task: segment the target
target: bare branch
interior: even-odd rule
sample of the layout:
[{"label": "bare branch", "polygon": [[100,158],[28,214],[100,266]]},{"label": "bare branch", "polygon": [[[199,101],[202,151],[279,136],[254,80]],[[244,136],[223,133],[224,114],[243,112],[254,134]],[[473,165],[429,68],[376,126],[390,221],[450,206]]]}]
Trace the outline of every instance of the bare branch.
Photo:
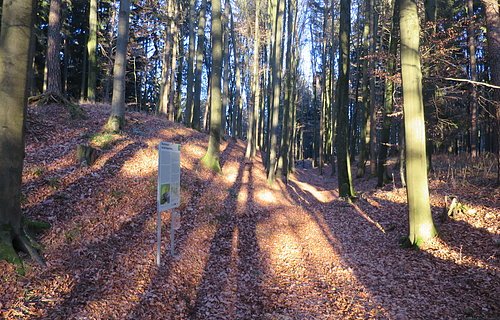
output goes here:
[{"label": "bare branch", "polygon": [[472,84],[485,86],[488,87],[495,89],[500,89],[500,86],[498,86],[482,82],[474,81],[467,79],[449,78],[443,78],[443,79],[451,81],[464,82],[472,83]]}]

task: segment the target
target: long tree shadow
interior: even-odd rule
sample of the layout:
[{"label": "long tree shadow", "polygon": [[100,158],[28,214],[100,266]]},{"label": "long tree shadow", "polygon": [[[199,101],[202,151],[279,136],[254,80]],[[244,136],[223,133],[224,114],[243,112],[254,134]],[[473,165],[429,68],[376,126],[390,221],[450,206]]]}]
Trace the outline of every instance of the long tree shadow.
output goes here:
[{"label": "long tree shadow", "polygon": [[[385,309],[389,318],[458,318],[477,317],[485,319],[493,319],[499,316],[498,288],[500,288],[500,278],[496,269],[488,269],[469,264],[461,264],[454,260],[441,258],[430,251],[418,251],[401,248],[398,243],[398,237],[405,231],[398,229],[392,232],[377,227],[377,218],[372,218],[367,204],[347,205],[339,201],[323,204],[310,194],[301,190],[296,186],[290,193],[298,205],[309,201],[307,210],[316,207],[312,214],[321,216],[316,220],[331,243],[336,251],[353,271],[356,277],[370,293],[373,299]],[[398,211],[393,212],[395,224],[399,225],[405,220],[404,205],[392,204],[395,208],[399,206],[401,215],[396,218]],[[482,232],[469,227],[465,232]],[[387,221],[381,221],[378,226],[383,226]],[[383,202],[379,210],[383,210]]]},{"label": "long tree shadow", "polygon": [[[196,303],[190,311],[190,319],[225,318],[236,319],[261,318],[264,312],[262,299],[261,280],[264,273],[261,263],[262,258],[256,235],[256,225],[259,218],[253,211],[253,183],[252,164],[246,163],[242,160],[239,165],[237,177],[224,202],[222,211],[217,218],[217,230],[211,243],[208,260],[198,289]],[[248,172],[248,181],[246,185],[246,206],[242,208],[238,206],[238,196],[241,192],[244,184],[242,181],[245,171]]]},{"label": "long tree shadow", "polygon": [[[86,198],[90,198],[95,196],[107,188],[99,183],[104,179],[110,179],[117,174],[125,163],[134,156],[135,152],[147,146],[142,142],[135,142],[128,145],[106,161],[99,170],[92,171],[73,182],[64,188],[55,192],[43,201],[35,205],[23,208],[23,213],[31,217],[35,217],[39,219],[50,221],[56,219],[57,223],[61,223],[72,218],[77,212],[73,209],[77,203]],[[88,186],[86,191],[81,190],[84,186]],[[56,214],[55,218],[52,214]]]},{"label": "long tree shadow", "polygon": [[61,301],[55,304],[50,308],[46,310],[46,315],[37,319],[67,319],[70,314],[74,318],[85,317],[81,312],[87,307],[88,303],[98,301],[108,288],[108,284],[118,280],[116,278],[120,271],[120,259],[126,259],[133,249],[142,246],[138,242],[139,239],[135,234],[142,232],[148,219],[152,216],[154,203],[143,208],[130,220],[122,225],[118,231],[105,238],[78,250],[72,250],[67,253],[68,257],[65,261],[64,265],[67,269],[69,274],[75,274],[77,279],[69,294]]},{"label": "long tree shadow", "polygon": [[266,218],[265,214],[260,216],[255,212],[256,203],[255,205],[253,164],[246,164],[248,175],[248,182],[246,187],[247,195],[247,199],[246,206],[239,216],[237,223],[239,232],[238,243],[238,253],[240,257],[238,265],[237,293],[238,297],[237,309],[236,313],[241,319],[262,318],[266,311],[263,301],[266,297],[262,288],[263,276],[265,269],[263,264],[266,259],[263,252],[260,248],[257,237],[257,225],[260,220]]},{"label": "long tree shadow", "polygon": [[[235,288],[235,278],[237,274],[238,255],[234,256],[235,250],[239,250],[235,241],[241,240],[236,217],[224,212],[233,212],[232,206],[236,205],[238,193],[241,187],[241,180],[244,170],[244,166],[240,165],[236,179],[223,200],[219,204],[212,195],[223,187],[218,185],[222,176],[212,173],[205,182],[199,184],[195,193],[188,202],[195,211],[188,211],[181,209],[182,227],[177,233],[176,248],[179,256],[175,260],[167,254],[160,268],[151,271],[148,282],[148,287],[144,290],[135,306],[128,312],[126,318],[131,319],[145,318],[156,319],[160,313],[162,318],[180,319],[200,317],[205,319],[203,311],[214,313],[213,308],[209,308],[216,298],[206,294],[214,292],[220,299],[224,298],[231,303],[227,308],[234,311],[237,304],[233,301],[232,295],[222,297],[222,291],[210,289],[215,284],[230,291]],[[237,144],[230,141],[221,154],[221,161],[224,165],[230,154],[238,152],[238,158],[241,152],[240,148],[236,149]],[[215,234],[206,240],[195,235],[199,229],[205,229],[207,225],[217,225]],[[211,244],[208,255],[208,259],[201,268],[199,261],[203,261],[203,255],[198,246],[211,239]],[[183,178],[186,174],[194,176],[186,180],[193,181],[197,172],[183,169]],[[213,217],[216,221],[210,221],[210,217],[214,211],[220,213]],[[213,273],[223,275],[219,280],[214,278]],[[209,203],[212,207],[200,207],[200,204]],[[194,252],[185,246],[193,246],[197,248]],[[197,281],[199,271],[203,273]],[[223,261],[230,264],[224,266]],[[188,267],[189,271],[184,270]]]}]

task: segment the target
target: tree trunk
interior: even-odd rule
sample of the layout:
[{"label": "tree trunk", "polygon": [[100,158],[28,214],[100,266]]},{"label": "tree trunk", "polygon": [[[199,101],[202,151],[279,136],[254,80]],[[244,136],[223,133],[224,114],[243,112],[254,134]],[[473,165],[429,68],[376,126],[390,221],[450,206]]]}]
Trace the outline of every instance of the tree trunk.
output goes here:
[{"label": "tree trunk", "polygon": [[[488,47],[487,51],[488,55],[488,62],[490,67],[491,81],[493,85],[500,86],[500,62],[498,58],[498,52],[500,52],[500,20],[499,5],[497,0],[481,0],[485,8],[486,18],[487,35]],[[497,157],[497,184],[500,184],[500,102],[500,90],[496,89],[493,93],[493,101],[496,102],[493,107],[494,113],[493,140],[493,149]]]},{"label": "tree trunk", "polygon": [[412,130],[405,130],[407,181],[407,190],[409,210],[409,240],[412,245],[417,245],[435,236],[437,232],[433,223],[430,207],[427,177],[425,126],[422,89],[422,77],[419,52],[419,20],[417,10],[416,0],[402,0],[400,14],[401,52],[402,80],[404,107],[404,116],[405,128]]},{"label": "tree trunk", "polygon": [[254,31],[254,42],[253,59],[252,82],[252,88],[253,104],[250,105],[248,126],[247,133],[247,146],[245,156],[248,159],[252,160],[255,156],[256,152],[257,136],[258,110],[260,102],[260,88],[259,83],[260,77],[259,73],[260,39],[260,25],[259,21],[260,7],[260,0],[256,0]]},{"label": "tree trunk", "polygon": [[206,19],[205,14],[206,4],[206,0],[202,0],[200,11],[199,21],[198,28],[198,35],[196,54],[196,67],[194,85],[194,94],[193,111],[193,115],[192,128],[193,128],[199,131],[200,129],[201,103],[201,83],[202,79],[203,59],[203,55],[205,36],[205,31]]},{"label": "tree trunk", "polygon": [[0,258],[16,264],[22,268],[21,262],[12,245],[13,241],[22,242],[21,207],[21,188],[25,141],[24,136],[24,131],[28,90],[28,69],[31,61],[30,48],[35,1],[29,0],[4,0],[3,5],[0,38],[0,47],[2,51],[0,58],[0,76],[2,85],[0,87],[0,99],[2,103],[0,110],[0,161]]},{"label": "tree trunk", "polygon": [[62,5],[61,0],[51,0],[50,5],[48,30],[47,47],[47,93],[59,96],[62,94],[61,73],[60,67],[61,65],[60,57],[61,41],[61,7]]},{"label": "tree trunk", "polygon": [[184,121],[187,127],[192,127],[193,107],[193,97],[194,77],[194,73],[193,69],[195,54],[195,18],[196,9],[195,11],[196,1],[194,0],[190,0],[189,28],[189,44],[187,57],[188,57],[187,81],[186,96],[185,117]]},{"label": "tree trunk", "polygon": [[86,100],[87,88],[87,83],[88,79],[87,75],[88,63],[88,51],[84,49],[83,53],[82,70],[81,82],[80,91],[80,102],[82,103]]},{"label": "tree trunk", "polygon": [[[241,109],[241,79],[240,64],[239,59],[237,53],[238,48],[235,33],[235,29],[233,15],[231,5],[229,1],[228,1],[230,24],[231,39],[233,46],[234,68],[236,73],[235,76],[235,86],[234,103],[232,104],[232,108],[231,120],[232,118],[231,127],[232,127],[231,132],[233,138],[236,138],[238,134],[241,138],[241,133],[239,132],[237,127],[239,114]],[[229,52],[225,53],[229,56]]]},{"label": "tree trunk", "polygon": [[292,89],[292,75],[294,71],[293,65],[292,54],[293,29],[294,11],[296,6],[293,0],[288,0],[287,11],[287,38],[286,59],[285,57],[287,74],[286,78],[285,97],[284,102],[285,108],[283,116],[282,142],[280,154],[280,161],[282,164],[282,172],[285,182],[288,181],[289,169],[289,156],[290,140],[291,135],[290,133],[291,127]]},{"label": "tree trunk", "polygon": [[96,97],[96,84],[97,62],[97,28],[98,24],[97,7],[97,0],[90,0],[89,21],[89,33],[87,45],[88,59],[88,77],[87,94],[87,98],[90,102],[95,103]]},{"label": "tree trunk", "polygon": [[369,106],[368,76],[369,70],[367,57],[369,49],[369,43],[370,25],[369,21],[370,17],[370,0],[365,0],[366,4],[364,28],[363,33],[363,48],[362,52],[364,57],[362,65],[363,72],[362,83],[362,110],[360,113],[361,117],[360,138],[360,143],[359,156],[357,164],[357,172],[356,177],[359,178],[363,177],[365,173],[365,168],[367,157],[368,157],[370,137]]},{"label": "tree trunk", "polygon": [[278,151],[277,153],[278,141],[279,118],[281,87],[282,46],[283,17],[284,13],[284,0],[275,0],[276,14],[274,33],[273,52],[273,62],[271,66],[272,72],[272,84],[273,92],[272,111],[271,126],[269,131],[270,137],[269,151],[268,174],[267,179],[269,183],[274,183],[275,179]]},{"label": "tree trunk", "polygon": [[107,125],[108,130],[116,132],[123,128],[125,117],[125,83],[127,60],[127,50],[129,30],[130,0],[121,0],[120,3],[118,27],[118,32],[116,49],[114,67],[113,91],[112,100],[111,113]]},{"label": "tree trunk", "polygon": [[337,128],[336,127],[337,134],[336,141],[338,157],[337,163],[338,167],[338,180],[339,196],[349,198],[355,197],[354,189],[352,183],[348,144],[348,124],[349,120],[348,116],[349,104],[349,83],[350,61],[350,10],[351,4],[350,0],[340,0],[340,6],[339,59],[337,100],[338,111]]},{"label": "tree trunk", "polygon": [[378,25],[377,20],[377,14],[375,9],[374,0],[370,0],[370,27],[369,50],[369,68],[370,82],[369,80],[370,87],[369,92],[370,96],[369,100],[370,110],[370,141],[369,146],[370,150],[370,172],[371,176],[376,176],[376,167],[377,157],[376,153],[377,139],[377,113],[375,100],[376,94],[376,83],[375,60],[374,54],[376,50],[376,41]]},{"label": "tree trunk", "polygon": [[394,76],[396,64],[395,62],[397,51],[397,27],[399,23],[398,19],[399,15],[399,0],[393,0],[393,12],[391,30],[389,38],[389,49],[387,61],[387,77],[385,81],[384,100],[384,105],[382,111],[383,115],[383,119],[378,158],[378,181],[377,186],[381,187],[389,180],[387,172],[387,155],[390,133],[392,119],[389,115],[393,112],[393,107],[394,103],[393,99],[394,89],[394,82],[392,78]]},{"label": "tree trunk", "polygon": [[[469,20],[468,33],[469,64],[470,70],[470,79],[473,81],[477,81],[476,63],[475,29],[474,16],[473,4],[473,0],[467,0],[467,11]],[[471,93],[469,105],[469,109],[471,116],[470,121],[470,146],[471,156],[474,157],[478,156],[477,143],[477,89],[475,85],[471,85]]]},{"label": "tree trunk", "polygon": [[211,88],[210,133],[209,142],[206,154],[204,156],[201,160],[201,163],[207,168],[216,172],[220,172],[221,170],[219,156],[220,158],[221,112],[222,107],[221,92],[222,58],[222,33],[221,10],[221,0],[212,0],[212,24],[212,55]]}]

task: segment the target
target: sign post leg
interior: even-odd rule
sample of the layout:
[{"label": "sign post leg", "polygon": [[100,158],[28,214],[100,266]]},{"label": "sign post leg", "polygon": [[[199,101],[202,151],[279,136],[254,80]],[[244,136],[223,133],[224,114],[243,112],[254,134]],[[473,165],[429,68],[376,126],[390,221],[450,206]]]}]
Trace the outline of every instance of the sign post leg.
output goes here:
[{"label": "sign post leg", "polygon": [[158,211],[157,216],[157,246],[156,259],[156,263],[158,267],[160,266],[161,250],[161,211]]},{"label": "sign post leg", "polygon": [[174,210],[172,210],[171,214],[170,233],[170,248],[171,256],[174,257],[175,257],[175,250],[174,235],[175,231],[174,220],[175,213],[176,214]]}]

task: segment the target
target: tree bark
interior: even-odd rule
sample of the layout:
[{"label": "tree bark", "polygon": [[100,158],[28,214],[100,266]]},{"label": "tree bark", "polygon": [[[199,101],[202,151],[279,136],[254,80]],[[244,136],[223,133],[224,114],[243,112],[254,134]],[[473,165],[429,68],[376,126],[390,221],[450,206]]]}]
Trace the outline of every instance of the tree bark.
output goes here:
[{"label": "tree bark", "polygon": [[370,0],[365,0],[366,5],[364,26],[362,50],[364,58],[362,64],[363,73],[362,82],[362,110],[360,113],[361,117],[360,138],[360,146],[356,177],[359,178],[363,177],[365,173],[366,160],[369,152],[370,134],[369,100],[368,81],[369,83],[368,75],[369,71],[368,60],[370,25],[369,21],[370,17]]},{"label": "tree bark", "polygon": [[419,21],[416,0],[401,0],[400,21],[402,78],[404,109],[405,135],[406,149],[406,176],[409,211],[409,240],[412,245],[418,245],[433,237],[437,234],[431,215],[427,177],[425,124],[422,89],[422,77],[419,48]]},{"label": "tree bark", "polygon": [[109,131],[117,132],[123,128],[125,117],[125,83],[127,59],[127,50],[129,30],[130,0],[121,0],[120,3],[118,27],[118,32],[114,68],[113,90],[111,112],[107,125]]},{"label": "tree bark", "polygon": [[[467,11],[469,20],[468,33],[469,64],[470,72],[470,79],[477,82],[476,62],[475,29],[473,4],[473,0],[467,0]],[[471,93],[469,105],[469,109],[471,117],[470,120],[470,146],[471,156],[474,157],[478,156],[477,143],[477,87],[473,84],[471,87]]]},{"label": "tree bark", "polygon": [[87,45],[88,59],[88,77],[87,94],[87,98],[90,102],[95,103],[96,97],[96,90],[97,56],[97,28],[98,24],[97,9],[97,0],[90,0],[89,17],[89,33]]},{"label": "tree bark", "polygon": [[[491,76],[491,82],[493,85],[500,86],[500,62],[498,58],[498,52],[500,52],[500,20],[499,5],[497,0],[482,0],[483,5],[485,8],[487,33],[486,33],[488,44],[487,53]],[[494,141],[493,150],[495,151],[497,158],[497,184],[500,184],[500,102],[500,90],[496,89],[493,93],[493,98],[494,104],[493,106],[494,114],[493,143]]]},{"label": "tree bark", "polygon": [[0,58],[0,100],[2,104],[0,111],[0,175],[0,259],[5,259],[10,262],[20,265],[20,261],[12,245],[12,240],[18,240],[22,236],[21,227],[21,188],[25,141],[24,132],[28,91],[28,69],[31,61],[30,50],[35,1],[31,0],[3,0],[0,42],[1,53]]},{"label": "tree bark", "polygon": [[222,60],[222,33],[221,10],[221,0],[212,0],[212,55],[211,88],[210,133],[208,148],[205,155],[201,160],[202,164],[209,169],[217,172],[221,172],[220,161],[220,148],[221,126],[221,111],[222,107],[221,92]]},{"label": "tree bark", "polygon": [[269,183],[274,183],[275,180],[278,150],[277,151],[278,143],[279,117],[281,86],[281,72],[282,60],[281,62],[283,21],[284,9],[284,0],[275,0],[276,12],[273,47],[273,62],[271,66],[272,72],[272,83],[273,93],[271,126],[269,131],[270,137],[269,151],[268,174],[267,179]]},{"label": "tree bark", "polygon": [[61,33],[61,8],[62,4],[61,0],[51,0],[50,5],[48,30],[47,47],[47,58],[46,56],[47,64],[47,93],[59,96],[62,94],[61,71],[60,67],[61,65],[60,57],[61,41],[62,40]]},{"label": "tree bark", "polygon": [[200,130],[201,102],[201,83],[202,79],[203,59],[203,55],[205,36],[205,31],[206,19],[205,14],[206,4],[206,0],[202,0],[200,11],[197,37],[198,35],[196,54],[196,67],[194,85],[194,94],[193,111],[193,115],[192,128],[193,128],[199,131]]},{"label": "tree bark", "polygon": [[194,73],[193,69],[195,54],[195,17],[196,9],[195,11],[196,1],[194,0],[190,0],[189,28],[189,44],[187,57],[188,59],[187,80],[186,97],[185,117],[184,121],[187,127],[191,127],[193,118],[193,97],[194,77]]},{"label": "tree bark", "polygon": [[350,0],[340,0],[340,6],[339,59],[337,100],[338,113],[337,126],[336,130],[337,134],[336,141],[338,157],[337,163],[338,169],[338,180],[339,196],[349,198],[356,197],[352,183],[349,154],[348,141],[348,124],[349,120],[348,116],[349,104],[349,83],[350,61],[350,34],[351,30],[350,21],[350,10],[351,4]]},{"label": "tree bark", "polygon": [[245,156],[247,159],[252,160],[256,154],[257,134],[258,112],[260,101],[260,88],[259,84],[260,76],[259,69],[260,31],[259,15],[260,13],[260,0],[256,0],[254,28],[254,41],[253,58],[252,81],[252,88],[253,104],[250,105],[248,126],[247,133],[247,146]]},{"label": "tree bark", "polygon": [[393,111],[393,107],[394,103],[393,99],[394,89],[394,82],[392,78],[394,76],[396,65],[395,61],[397,52],[397,27],[399,23],[399,0],[393,0],[393,13],[391,27],[391,32],[389,38],[389,49],[387,61],[387,77],[385,81],[384,100],[384,105],[382,111],[383,115],[383,119],[381,135],[381,139],[379,147],[378,160],[378,173],[377,171],[378,181],[377,186],[381,187],[389,180],[387,172],[387,154],[390,135],[391,123],[392,121],[390,115]]}]

